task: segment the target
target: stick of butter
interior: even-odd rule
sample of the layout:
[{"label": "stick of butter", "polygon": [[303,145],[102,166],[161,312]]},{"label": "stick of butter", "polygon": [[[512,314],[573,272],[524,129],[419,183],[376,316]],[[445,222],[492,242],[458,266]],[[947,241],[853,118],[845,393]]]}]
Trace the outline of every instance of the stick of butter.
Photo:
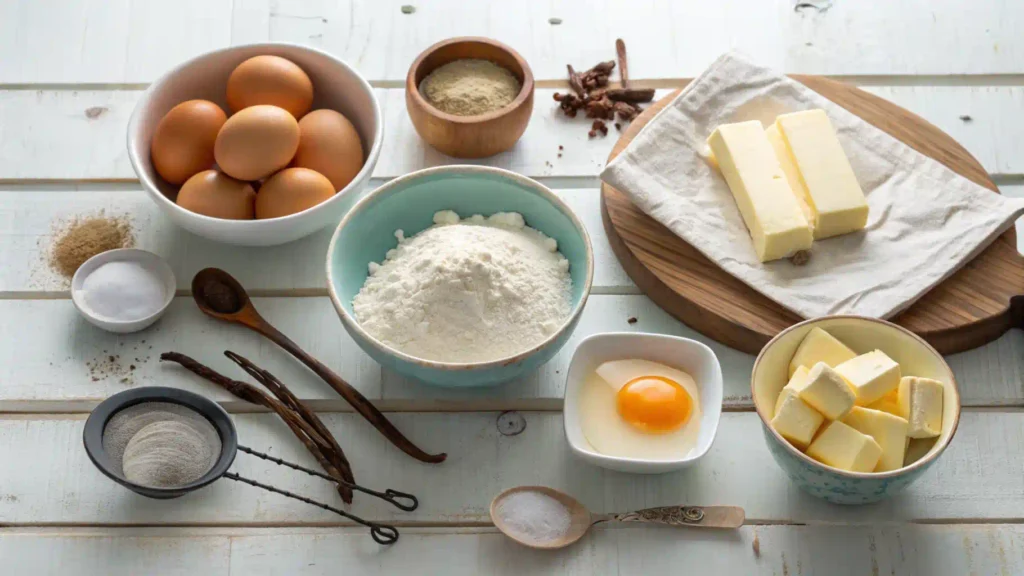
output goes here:
[{"label": "stick of butter", "polygon": [[909,421],[909,428],[908,437],[913,438],[930,438],[940,435],[942,428],[942,417],[944,388],[943,383],[929,378],[904,377],[899,381],[898,398],[899,414]]},{"label": "stick of butter", "polygon": [[857,357],[856,353],[823,329],[815,327],[802,340],[790,362],[789,371],[791,378],[799,366],[812,367],[819,362],[823,362],[833,368],[846,361]]},{"label": "stick of butter", "polygon": [[874,471],[881,472],[896,470],[903,466],[907,442],[908,423],[906,419],[888,413],[861,407],[854,407],[851,412],[843,418],[842,422],[861,432],[870,436],[878,443],[882,450],[882,455]]},{"label": "stick of butter", "polygon": [[728,184],[752,239],[757,257],[763,262],[789,257],[800,251],[809,249],[814,239],[811,227],[802,211],[759,121],[719,125],[707,140],[719,168]]},{"label": "stick of butter", "polygon": [[859,230],[866,226],[869,210],[867,202],[848,159],[825,112],[819,109],[781,115],[776,118],[775,124],[788,155],[779,155],[796,168],[785,172],[787,176],[799,174],[798,182],[790,184],[796,195],[801,198],[813,216],[812,221],[814,239],[822,239]]},{"label": "stick of butter", "polygon": [[844,470],[856,472],[870,472],[874,471],[882,455],[882,448],[873,438],[858,431],[840,421],[834,421],[829,424],[814,440],[807,449],[807,455],[827,465]]}]

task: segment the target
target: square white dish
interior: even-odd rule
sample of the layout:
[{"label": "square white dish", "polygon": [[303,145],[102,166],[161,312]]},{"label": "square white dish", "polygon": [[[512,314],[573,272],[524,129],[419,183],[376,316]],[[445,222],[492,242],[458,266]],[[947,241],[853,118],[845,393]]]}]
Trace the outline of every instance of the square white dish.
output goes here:
[{"label": "square white dish", "polygon": [[[721,417],[723,394],[723,378],[720,364],[714,352],[704,344],[686,338],[657,334],[623,332],[596,334],[581,341],[574,352],[567,375],[563,413],[566,437],[573,452],[577,457],[601,467],[617,471],[646,474],[664,473],[688,467],[705,455],[712,446]],[[587,376],[603,362],[621,359],[640,359],[656,362],[685,371],[693,377],[699,391],[702,418],[696,446],[684,457],[674,460],[652,460],[611,456],[598,453],[587,440],[582,431],[579,409],[579,397]]]}]

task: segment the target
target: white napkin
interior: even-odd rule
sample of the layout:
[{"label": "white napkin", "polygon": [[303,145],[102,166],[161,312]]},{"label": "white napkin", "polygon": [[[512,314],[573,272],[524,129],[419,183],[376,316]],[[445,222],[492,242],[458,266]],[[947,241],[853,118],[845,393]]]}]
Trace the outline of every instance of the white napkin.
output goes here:
[{"label": "white napkin", "polygon": [[[854,314],[885,318],[899,313],[977,254],[1024,213],[1024,200],[1005,198],[966,179],[902,143],[801,84],[771,70],[752,64],[733,54],[725,54],[695,80],[639,133],[632,143],[600,174],[603,180],[629,196],[633,203],[731,274],[799,316],[810,318],[833,314]],[[710,151],[705,140],[717,125],[757,119],[768,127],[780,113],[819,108],[826,110],[869,203],[870,214],[866,230],[814,242],[809,263],[798,267],[788,260],[759,263],[746,228],[726,181],[709,162]]]}]

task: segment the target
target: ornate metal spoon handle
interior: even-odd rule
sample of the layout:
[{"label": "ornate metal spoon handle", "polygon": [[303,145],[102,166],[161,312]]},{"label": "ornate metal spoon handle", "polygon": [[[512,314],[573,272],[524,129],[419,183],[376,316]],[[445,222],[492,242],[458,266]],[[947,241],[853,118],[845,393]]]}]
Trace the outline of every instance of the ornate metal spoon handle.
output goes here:
[{"label": "ornate metal spoon handle", "polygon": [[742,508],[730,506],[668,506],[640,510],[632,512],[611,515],[608,520],[623,522],[634,522],[660,524],[674,526],[687,526],[711,528],[738,528],[744,524],[745,514]]}]

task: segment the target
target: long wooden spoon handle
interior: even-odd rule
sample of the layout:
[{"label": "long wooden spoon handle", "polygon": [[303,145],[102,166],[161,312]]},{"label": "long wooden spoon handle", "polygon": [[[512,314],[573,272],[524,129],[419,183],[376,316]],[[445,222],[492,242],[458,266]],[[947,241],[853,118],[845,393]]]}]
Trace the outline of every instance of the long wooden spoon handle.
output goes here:
[{"label": "long wooden spoon handle", "polygon": [[245,325],[257,331],[290,353],[307,366],[333,388],[360,414],[397,447],[410,456],[425,463],[440,463],[446,459],[446,454],[429,454],[415,445],[390,422],[381,412],[358,391],[325,365],[305,352],[293,341],[257,315],[243,325]]},{"label": "long wooden spoon handle", "polygon": [[743,508],[731,506],[667,506],[640,510],[621,514],[612,515],[610,519],[614,521],[648,523],[675,526],[687,526],[709,528],[739,528],[744,524],[745,514]]}]

